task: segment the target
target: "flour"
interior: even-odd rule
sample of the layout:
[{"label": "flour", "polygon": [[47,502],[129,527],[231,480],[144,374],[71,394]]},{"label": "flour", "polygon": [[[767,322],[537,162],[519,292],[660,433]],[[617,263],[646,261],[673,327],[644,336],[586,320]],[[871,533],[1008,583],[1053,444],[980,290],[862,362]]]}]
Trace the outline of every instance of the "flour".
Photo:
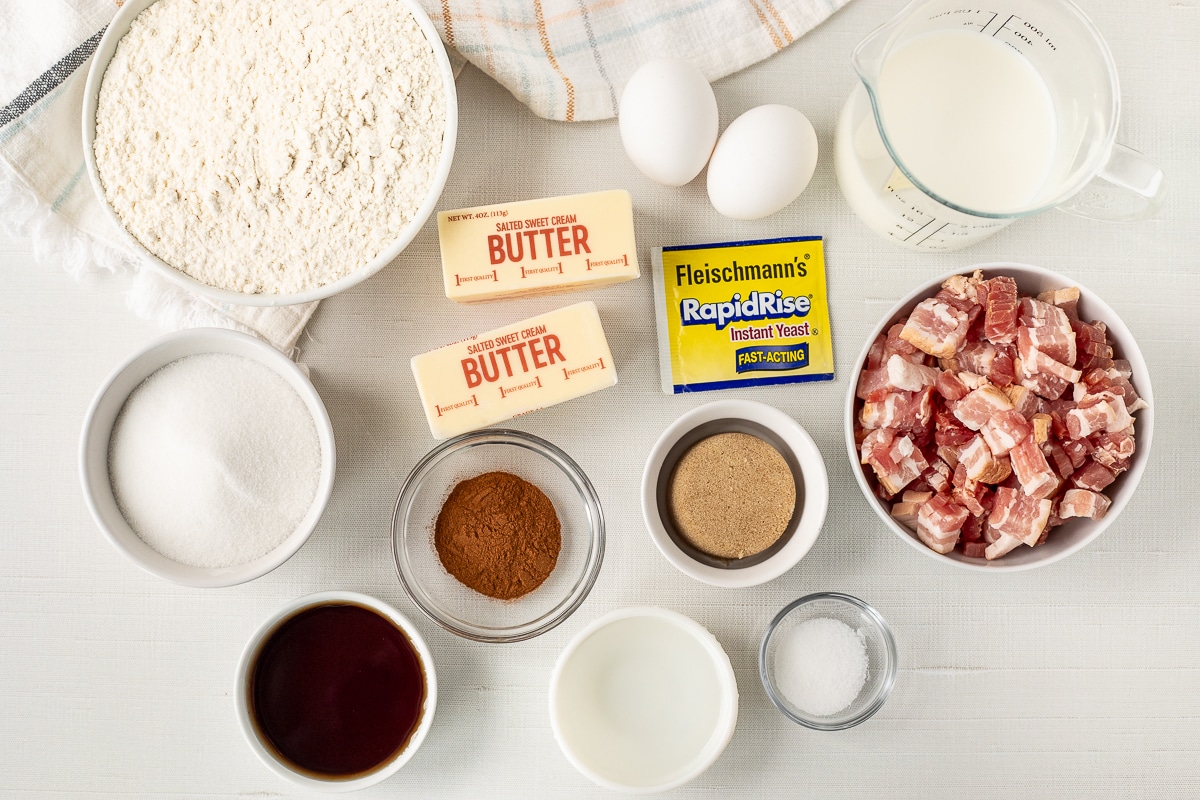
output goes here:
[{"label": "flour", "polygon": [[207,285],[247,293],[292,293],[317,288],[356,271],[396,239],[427,197],[442,150],[447,104],[433,47],[404,6],[391,0],[161,0],[140,13],[121,41],[104,77],[98,99],[95,153],[105,195],[130,234],[162,260]]}]

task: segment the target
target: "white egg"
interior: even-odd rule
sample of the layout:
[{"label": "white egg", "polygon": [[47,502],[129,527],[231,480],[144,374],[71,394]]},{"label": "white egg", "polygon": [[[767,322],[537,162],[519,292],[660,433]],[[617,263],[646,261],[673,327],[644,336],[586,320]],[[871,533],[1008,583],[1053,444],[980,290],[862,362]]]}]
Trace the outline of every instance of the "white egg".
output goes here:
[{"label": "white egg", "polygon": [[719,121],[716,99],[711,87],[697,67],[685,61],[674,59],[660,59],[648,63],[639,68],[627,83],[621,97],[619,112],[619,126],[622,142],[628,155],[638,169],[654,181],[669,186],[681,186],[695,178],[705,166],[717,140]]},{"label": "white egg", "polygon": [[733,121],[722,135],[711,157],[707,177],[708,194],[715,210],[728,217],[741,220],[759,219],[779,211],[794,201],[808,185],[814,173],[818,156],[818,143],[813,126],[801,112],[788,106],[772,104],[750,109]]}]

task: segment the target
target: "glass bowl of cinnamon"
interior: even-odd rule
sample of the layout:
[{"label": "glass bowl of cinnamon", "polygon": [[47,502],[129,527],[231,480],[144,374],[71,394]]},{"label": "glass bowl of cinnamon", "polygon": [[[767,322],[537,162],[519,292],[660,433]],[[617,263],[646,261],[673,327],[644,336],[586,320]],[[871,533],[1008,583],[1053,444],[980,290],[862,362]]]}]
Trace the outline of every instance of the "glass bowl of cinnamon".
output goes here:
[{"label": "glass bowl of cinnamon", "polygon": [[490,429],[468,433],[441,443],[416,464],[401,487],[393,515],[392,546],[398,577],[414,604],[433,621],[459,636],[481,642],[512,642],[530,639],[557,626],[583,603],[599,575],[605,544],[604,517],[596,490],[577,463],[561,449],[538,437],[516,430]]}]

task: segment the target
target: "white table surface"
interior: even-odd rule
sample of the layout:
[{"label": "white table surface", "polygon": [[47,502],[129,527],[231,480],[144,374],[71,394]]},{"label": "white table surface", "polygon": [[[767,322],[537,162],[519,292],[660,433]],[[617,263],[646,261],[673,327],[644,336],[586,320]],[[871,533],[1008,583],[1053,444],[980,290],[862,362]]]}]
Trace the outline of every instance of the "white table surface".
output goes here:
[{"label": "white table surface", "polygon": [[[868,798],[1193,797],[1200,793],[1200,602],[1196,426],[1200,413],[1196,314],[1200,307],[1200,139],[1195,108],[1200,92],[1200,10],[1194,2],[1089,0],[1083,4],[1113,48],[1124,91],[1120,140],[1155,157],[1169,174],[1172,194],[1158,219],[1140,224],[1101,224],[1054,212],[1020,222],[965,253],[935,256],[903,252],[866,230],[842,200],[829,159],[837,110],[855,80],[847,60],[852,45],[899,6],[894,0],[858,0],[790,49],[715,86],[724,123],[766,101],[793,104],[813,120],[823,152],[814,181],[798,202],[775,216],[747,224],[725,220],[709,207],[702,180],[678,190],[656,186],[634,171],[621,150],[615,121],[568,125],[539,120],[473,67],[460,78],[460,142],[441,208],[619,187],[632,191],[641,258],[652,246],[785,235],[825,235],[838,379],[833,383],[669,397],[659,392],[650,278],[595,292],[622,381],[614,389],[520,419],[515,426],[557,442],[580,462],[599,490],[609,522],[606,562],[590,599],[559,628],[521,645],[489,646],[460,640],[419,615],[396,580],[389,549],[390,514],[399,483],[431,445],[407,363],[415,352],[567,303],[554,298],[461,308],[442,297],[436,231],[432,222],[390,269],[322,306],[300,344],[336,428],[339,470],[330,506],[311,541],[282,568],[250,584],[222,590],[183,589],[144,574],[106,543],[87,515],[76,474],[77,438],[85,407],[110,369],[160,333],[125,310],[122,279],[92,278],[78,285],[54,264],[35,262],[29,241],[0,240],[0,262],[10,284],[0,297],[0,789],[3,796],[289,797],[302,795],[259,763],[238,733],[231,692],[235,664],[248,635],[271,611],[300,594],[331,589],[359,590],[393,603],[417,623],[433,649],[441,689],[433,731],[407,768],[362,797],[596,797],[609,794],[577,774],[557,749],[549,727],[546,692],[552,663],[573,632],[608,610],[635,604],[659,605],[691,615],[718,636],[734,663],[741,696],[739,728],[720,761],[675,796]],[[1158,426],[1150,465],[1134,499],[1106,534],[1079,554],[1042,570],[983,576],[940,565],[898,540],[871,514],[853,481],[840,429],[840,408],[854,358],[878,315],[919,280],[947,270],[995,259],[1037,263],[1076,277],[1108,300],[1135,333],[1153,374]],[[795,570],[759,589],[718,591],[681,576],[656,552],[641,522],[637,491],[643,461],[657,433],[685,410],[725,396],[754,398],[783,408],[808,428],[826,457],[833,489],[825,531]],[[768,703],[756,673],[756,649],[767,621],[788,601],[814,590],[846,590],[877,606],[895,628],[902,664],[894,694],[876,718],[845,733],[816,733],[791,724]]]}]

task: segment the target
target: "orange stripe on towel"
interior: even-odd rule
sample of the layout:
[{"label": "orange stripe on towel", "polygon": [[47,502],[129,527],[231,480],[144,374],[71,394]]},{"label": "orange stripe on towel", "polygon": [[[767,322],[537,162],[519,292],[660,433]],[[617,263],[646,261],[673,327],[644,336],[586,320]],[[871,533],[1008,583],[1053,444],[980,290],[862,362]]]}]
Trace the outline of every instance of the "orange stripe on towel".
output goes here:
[{"label": "orange stripe on towel", "polygon": [[768,13],[773,17],[784,37],[787,44],[793,44],[794,38],[781,15],[775,7],[772,0],[761,0],[767,9]]},{"label": "orange stripe on towel", "polygon": [[545,53],[550,64],[563,81],[567,95],[565,121],[573,121],[575,110],[575,90],[572,83],[561,68],[552,50],[545,22],[541,0],[535,0],[534,4],[537,24],[538,33]]},{"label": "orange stripe on towel", "polygon": [[764,13],[755,0],[749,0],[749,4],[752,6],[762,25],[768,32],[776,50],[782,49],[784,45],[778,34],[772,26]]},{"label": "orange stripe on towel", "polygon": [[445,32],[446,42],[451,48],[455,46],[452,17],[449,0],[441,0],[442,13]]}]

